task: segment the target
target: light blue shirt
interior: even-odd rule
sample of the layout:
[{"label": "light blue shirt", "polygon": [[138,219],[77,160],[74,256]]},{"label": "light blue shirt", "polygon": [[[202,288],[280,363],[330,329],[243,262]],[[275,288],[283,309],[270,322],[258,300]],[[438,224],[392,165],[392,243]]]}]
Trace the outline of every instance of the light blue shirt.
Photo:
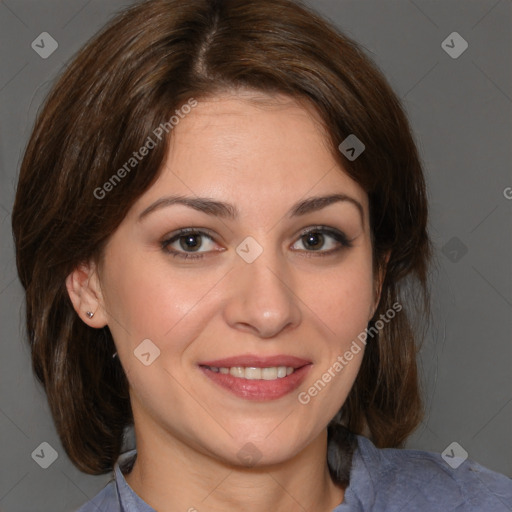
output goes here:
[{"label": "light blue shirt", "polygon": [[[417,450],[393,449],[378,449],[365,437],[357,436],[358,447],[354,452],[350,477],[350,484],[346,489],[343,503],[335,507],[334,512],[512,512],[512,479],[490,470],[467,458],[456,470],[449,466],[439,454]],[[94,498],[76,512],[157,512],[139,497],[128,485],[118,463],[114,470],[114,479]],[[124,454],[120,459],[120,463],[134,456],[136,452],[133,450]]]}]

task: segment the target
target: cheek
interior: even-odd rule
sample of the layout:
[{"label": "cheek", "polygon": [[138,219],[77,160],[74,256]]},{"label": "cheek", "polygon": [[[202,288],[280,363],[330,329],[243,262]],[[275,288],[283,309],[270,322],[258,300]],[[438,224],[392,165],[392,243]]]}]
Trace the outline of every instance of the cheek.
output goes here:
[{"label": "cheek", "polygon": [[199,274],[190,270],[178,272],[172,270],[171,263],[162,258],[144,255],[138,257],[133,256],[124,258],[112,258],[113,263],[105,269],[105,304],[110,319],[109,326],[119,348],[135,348],[143,339],[152,339],[163,351],[166,347],[167,340],[173,340],[173,348],[179,349],[180,341],[183,337],[183,330],[191,330],[187,319],[192,316],[198,321],[195,312],[203,307],[203,299],[214,286],[218,278],[214,272]]},{"label": "cheek", "polygon": [[316,314],[318,322],[325,324],[328,338],[339,344],[344,344],[365,329],[372,313],[374,300],[372,267],[369,258],[357,254],[333,270],[311,280],[305,279],[302,285],[302,292],[299,296],[304,297],[304,304]]}]

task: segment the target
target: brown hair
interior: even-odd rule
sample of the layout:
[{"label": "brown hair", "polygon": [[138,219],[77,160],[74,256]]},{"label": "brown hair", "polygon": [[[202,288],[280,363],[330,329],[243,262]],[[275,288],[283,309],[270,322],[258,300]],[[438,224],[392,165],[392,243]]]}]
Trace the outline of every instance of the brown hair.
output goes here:
[{"label": "brown hair", "polygon": [[[59,435],[69,457],[83,471],[95,474],[110,472],[121,451],[124,428],[132,423],[127,381],[118,359],[111,359],[115,348],[108,326],[100,330],[89,328],[74,311],[65,286],[65,278],[81,263],[101,256],[103,248],[136,199],[156,180],[169,143],[158,144],[101,200],[95,192],[143,146],[150,134],[191,97],[198,99],[242,87],[273,94],[282,93],[314,105],[323,121],[335,159],[368,192],[375,269],[383,267],[386,252],[391,250],[375,320],[399,300],[403,307],[368,343],[360,372],[338,418],[352,433],[366,433],[378,447],[400,446],[421,420],[421,406],[416,363],[416,335],[411,318],[412,301],[401,293],[410,279],[420,285],[422,304],[428,308],[427,265],[430,254],[424,177],[410,128],[399,101],[378,69],[357,45],[316,14],[292,0],[151,0],[132,6],[113,20],[81,50],[54,86],[38,117],[23,159],[12,219],[19,277],[26,291],[26,320],[35,374],[44,386]],[[366,149],[354,162],[344,157],[337,147],[351,133],[364,142]]]}]

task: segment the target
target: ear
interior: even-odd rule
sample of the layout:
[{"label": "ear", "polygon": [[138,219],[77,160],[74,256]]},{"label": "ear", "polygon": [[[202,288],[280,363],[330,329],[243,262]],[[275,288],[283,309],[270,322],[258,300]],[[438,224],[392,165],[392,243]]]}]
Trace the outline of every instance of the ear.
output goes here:
[{"label": "ear", "polygon": [[[66,287],[71,301],[75,310],[81,319],[89,326],[95,328],[101,328],[107,325],[107,317],[105,311],[103,298],[98,274],[96,264],[92,263],[81,264],[66,277]],[[93,313],[92,319],[87,314],[88,312]]]},{"label": "ear", "polygon": [[374,300],[372,305],[371,314],[369,320],[371,320],[374,316],[379,304],[382,290],[382,287],[386,273],[387,266],[391,255],[391,249],[384,254],[382,263],[379,268],[374,278]]}]

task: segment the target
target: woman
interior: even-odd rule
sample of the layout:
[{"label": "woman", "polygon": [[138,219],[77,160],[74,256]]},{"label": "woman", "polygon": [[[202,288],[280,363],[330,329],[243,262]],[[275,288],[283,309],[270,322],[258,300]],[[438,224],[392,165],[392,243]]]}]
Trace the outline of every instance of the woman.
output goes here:
[{"label": "woman", "polygon": [[[171,1],[149,0],[124,11],[81,51],[54,87],[38,119],[23,161],[13,216],[19,276],[26,290],[28,331],[35,373],[44,385],[61,440],[71,460],[84,472],[99,474],[114,471],[115,479],[80,511],[269,510],[356,511],[365,510],[511,510],[512,481],[469,460],[454,470],[437,454],[399,449],[422,418],[415,358],[417,335],[411,326],[415,311],[428,312],[427,270],[430,251],[424,178],[415,145],[400,103],[383,77],[355,44],[307,9],[289,0]],[[137,450],[122,454],[125,431],[133,424]],[[413,304],[403,288],[416,281],[421,299]]]}]

